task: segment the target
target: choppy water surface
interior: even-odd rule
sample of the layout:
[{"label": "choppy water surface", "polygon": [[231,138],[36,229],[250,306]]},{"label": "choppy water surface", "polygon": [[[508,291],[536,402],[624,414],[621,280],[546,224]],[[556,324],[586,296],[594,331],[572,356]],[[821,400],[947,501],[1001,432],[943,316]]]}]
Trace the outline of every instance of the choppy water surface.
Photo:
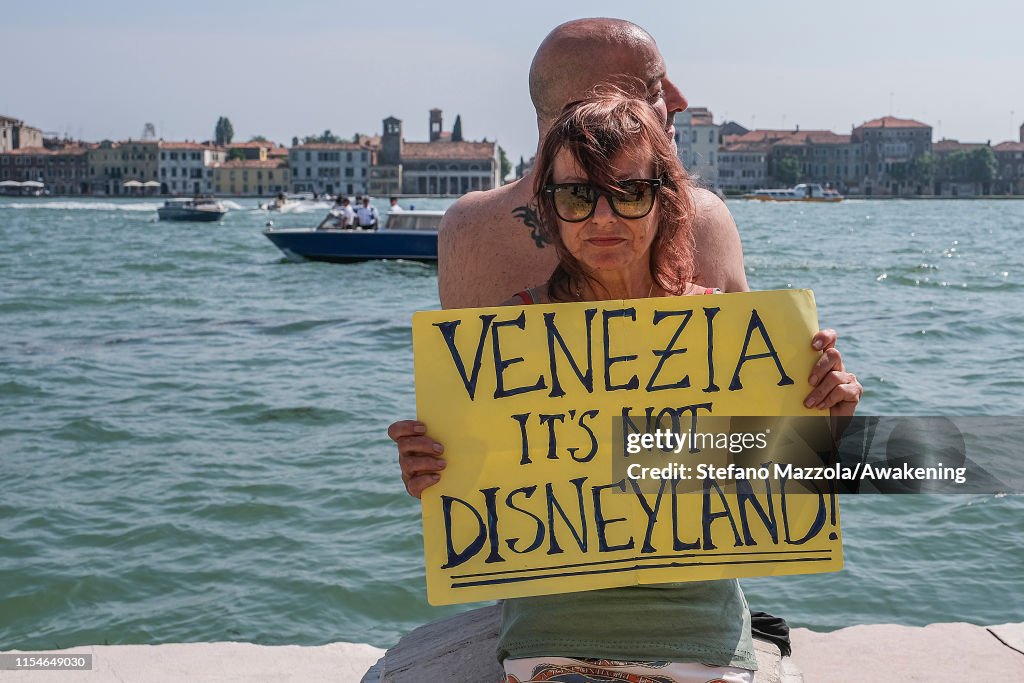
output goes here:
[{"label": "choppy water surface", "polygon": [[[0,199],[0,451],[5,473],[0,502],[0,649],[65,647],[78,644],[241,640],[272,644],[360,641],[388,647],[405,630],[450,612],[425,603],[419,507],[400,487],[395,453],[383,432],[393,417],[413,415],[410,312],[436,306],[436,267],[398,261],[343,265],[285,262],[259,231],[268,217],[243,199],[221,224],[156,223],[156,201]],[[1024,257],[1016,246],[1024,229],[1024,202],[849,201],[837,206],[730,203],[743,237],[752,288],[811,287],[815,292],[823,325],[839,329],[845,358],[867,388],[862,411],[878,414],[1024,415]],[[986,623],[1024,620],[1024,502],[1020,496],[874,496],[842,499],[847,569],[839,574],[744,581],[751,606],[783,614],[794,624],[826,629],[864,622],[924,623],[957,620]],[[320,217],[295,212],[273,218],[278,225],[300,225]]]}]

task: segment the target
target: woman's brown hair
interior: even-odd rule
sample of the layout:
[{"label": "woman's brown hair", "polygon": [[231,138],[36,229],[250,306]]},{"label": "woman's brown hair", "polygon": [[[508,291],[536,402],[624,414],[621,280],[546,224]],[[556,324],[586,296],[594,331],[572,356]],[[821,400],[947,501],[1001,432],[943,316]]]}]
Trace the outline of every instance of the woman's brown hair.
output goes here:
[{"label": "woman's brown hair", "polygon": [[551,127],[543,142],[536,162],[534,188],[544,238],[555,247],[559,262],[549,281],[548,296],[553,301],[574,300],[579,287],[585,282],[597,283],[583,265],[569,252],[561,238],[558,219],[543,186],[553,183],[553,163],[559,152],[565,149],[586,173],[589,182],[612,192],[618,191],[617,179],[612,174],[612,162],[620,156],[647,152],[653,167],[653,177],[663,181],[657,197],[658,222],[650,253],[650,271],[655,283],[669,294],[682,294],[692,278],[694,268],[692,227],[694,211],[689,178],[678,159],[658,114],[648,101],[631,93],[646,91],[638,79],[635,85],[631,82],[602,84],[594,88],[584,99],[569,103]]}]

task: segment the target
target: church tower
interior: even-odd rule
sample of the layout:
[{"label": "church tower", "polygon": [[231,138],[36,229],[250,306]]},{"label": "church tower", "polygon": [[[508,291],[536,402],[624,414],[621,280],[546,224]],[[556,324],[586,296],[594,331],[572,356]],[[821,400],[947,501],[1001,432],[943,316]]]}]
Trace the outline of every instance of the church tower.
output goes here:
[{"label": "church tower", "polygon": [[429,138],[430,142],[440,141],[443,128],[442,121],[442,110],[435,108],[430,110],[429,115]]},{"label": "church tower", "polygon": [[389,117],[383,120],[383,134],[381,140],[381,148],[378,157],[378,163],[384,165],[396,165],[400,163],[402,152],[402,121],[394,117]]}]

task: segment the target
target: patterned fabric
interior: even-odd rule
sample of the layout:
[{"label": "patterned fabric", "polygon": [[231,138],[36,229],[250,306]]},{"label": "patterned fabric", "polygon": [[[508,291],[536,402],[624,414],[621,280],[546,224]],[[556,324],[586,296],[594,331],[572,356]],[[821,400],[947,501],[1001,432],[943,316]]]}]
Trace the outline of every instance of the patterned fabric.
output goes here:
[{"label": "patterned fabric", "polygon": [[569,683],[599,683],[614,682],[637,683],[753,683],[754,675],[752,671],[731,667],[713,667],[697,663],[663,662],[636,662],[601,659],[582,659],[555,657],[508,659],[504,662],[505,676],[500,683],[533,683],[546,682]]}]

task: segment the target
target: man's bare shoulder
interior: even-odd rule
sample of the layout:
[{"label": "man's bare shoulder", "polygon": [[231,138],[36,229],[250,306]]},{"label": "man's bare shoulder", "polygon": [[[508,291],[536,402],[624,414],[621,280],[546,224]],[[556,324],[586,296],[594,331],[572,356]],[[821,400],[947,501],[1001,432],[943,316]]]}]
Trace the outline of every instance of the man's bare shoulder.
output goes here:
[{"label": "man's bare shoulder", "polygon": [[441,222],[440,230],[447,238],[477,235],[493,229],[496,224],[513,220],[513,212],[519,204],[524,204],[521,185],[523,181],[519,180],[488,191],[474,191],[462,196],[448,208]]},{"label": "man's bare shoulder", "polygon": [[706,286],[716,287],[728,292],[748,291],[743,262],[743,251],[738,229],[730,211],[723,200],[711,191],[703,188],[691,188],[691,195],[695,211],[693,231],[696,254],[697,275]]},{"label": "man's bare shoulder", "polygon": [[723,200],[716,194],[704,188],[695,187],[691,189],[691,198],[694,204],[695,214],[698,229],[718,231],[725,230],[736,233],[736,225],[728,208]]},{"label": "man's bare shoulder", "polygon": [[530,181],[523,179],[486,192],[473,192],[462,197],[449,208],[440,226],[439,241],[439,294],[443,308],[456,308],[497,305],[512,293],[547,279],[554,267],[556,258],[554,250],[545,248],[535,208],[531,205],[532,193]]}]

